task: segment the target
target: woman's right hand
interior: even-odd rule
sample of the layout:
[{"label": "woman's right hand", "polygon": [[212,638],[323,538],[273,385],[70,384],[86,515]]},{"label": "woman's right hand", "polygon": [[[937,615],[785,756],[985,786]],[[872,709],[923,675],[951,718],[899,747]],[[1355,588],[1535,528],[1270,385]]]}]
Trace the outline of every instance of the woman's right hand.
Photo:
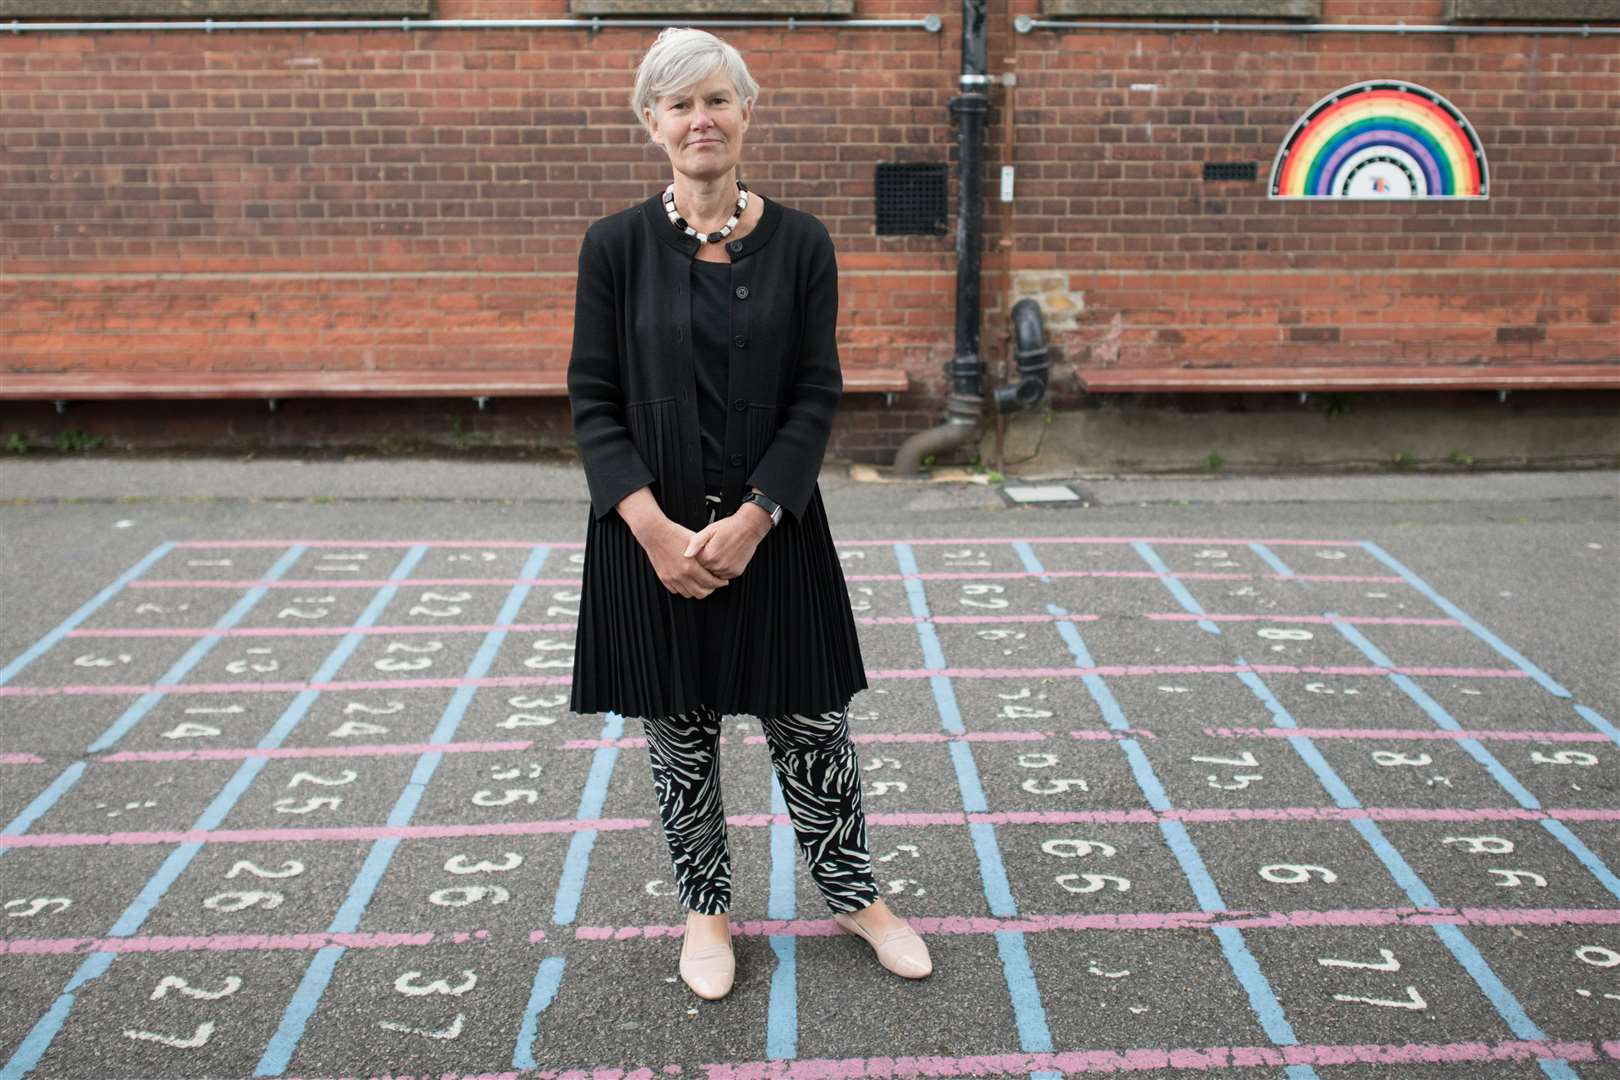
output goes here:
[{"label": "woman's right hand", "polygon": [[726,585],[728,581],[713,574],[704,567],[696,556],[688,556],[683,553],[695,532],[667,517],[647,528],[645,536],[637,536],[663,584],[671,591],[689,598],[700,599],[706,597],[716,588]]}]

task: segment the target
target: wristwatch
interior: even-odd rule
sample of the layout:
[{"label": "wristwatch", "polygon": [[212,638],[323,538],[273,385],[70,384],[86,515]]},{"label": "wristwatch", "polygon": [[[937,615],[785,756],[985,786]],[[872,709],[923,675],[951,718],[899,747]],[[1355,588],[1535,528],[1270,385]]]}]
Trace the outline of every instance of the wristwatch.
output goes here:
[{"label": "wristwatch", "polygon": [[780,521],[783,511],[780,505],[759,492],[752,492],[741,500],[741,503],[755,503],[770,514],[773,528]]}]

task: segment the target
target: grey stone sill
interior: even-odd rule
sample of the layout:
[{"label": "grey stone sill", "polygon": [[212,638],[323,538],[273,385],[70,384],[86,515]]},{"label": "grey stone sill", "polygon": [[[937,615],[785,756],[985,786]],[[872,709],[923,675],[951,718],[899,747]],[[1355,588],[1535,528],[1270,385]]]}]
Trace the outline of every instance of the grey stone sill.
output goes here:
[{"label": "grey stone sill", "polygon": [[1053,16],[1120,17],[1127,16],[1201,18],[1230,17],[1262,17],[1309,20],[1318,19],[1321,14],[1321,0],[1041,0],[1041,15]]},{"label": "grey stone sill", "polygon": [[0,18],[45,18],[64,21],[133,18],[139,19],[270,18],[412,17],[427,18],[433,15],[434,0],[0,0]]},{"label": "grey stone sill", "polygon": [[1449,0],[1446,15],[1447,21],[1491,20],[1531,21],[1535,22],[1586,21],[1597,23],[1620,23],[1620,5],[1613,0],[1502,0]]},{"label": "grey stone sill", "polygon": [[854,0],[570,0],[569,13],[576,15],[847,15],[854,12]]}]

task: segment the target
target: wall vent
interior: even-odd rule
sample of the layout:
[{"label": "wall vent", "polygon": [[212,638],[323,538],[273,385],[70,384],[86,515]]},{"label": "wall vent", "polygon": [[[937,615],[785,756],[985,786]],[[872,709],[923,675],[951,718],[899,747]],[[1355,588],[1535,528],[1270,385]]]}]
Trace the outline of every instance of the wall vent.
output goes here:
[{"label": "wall vent", "polygon": [[948,172],[946,163],[879,163],[875,169],[876,234],[881,235],[923,235],[944,236],[948,231]]},{"label": "wall vent", "polygon": [[1257,181],[1257,162],[1203,162],[1203,180],[1208,181]]}]

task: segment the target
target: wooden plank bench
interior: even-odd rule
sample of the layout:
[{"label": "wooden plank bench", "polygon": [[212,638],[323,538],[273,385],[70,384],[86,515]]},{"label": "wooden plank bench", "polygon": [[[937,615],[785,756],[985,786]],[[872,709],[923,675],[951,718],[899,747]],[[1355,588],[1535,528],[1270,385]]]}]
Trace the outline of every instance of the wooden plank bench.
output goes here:
[{"label": "wooden plank bench", "polygon": [[1620,390],[1620,363],[1547,365],[1462,365],[1260,368],[1080,369],[1075,372],[1082,388],[1089,393],[1207,393],[1296,392],[1304,401],[1312,392],[1495,390],[1501,399],[1513,390]]},{"label": "wooden plank bench", "polygon": [[[483,410],[491,398],[567,396],[565,372],[512,373],[365,371],[284,371],[276,372],[0,373],[0,400],[51,400],[61,413],[70,400],[191,399],[265,399],[273,411],[277,399],[339,397],[472,397]],[[907,372],[899,368],[860,368],[842,373],[846,393],[884,393],[886,405],[909,386]]]}]

